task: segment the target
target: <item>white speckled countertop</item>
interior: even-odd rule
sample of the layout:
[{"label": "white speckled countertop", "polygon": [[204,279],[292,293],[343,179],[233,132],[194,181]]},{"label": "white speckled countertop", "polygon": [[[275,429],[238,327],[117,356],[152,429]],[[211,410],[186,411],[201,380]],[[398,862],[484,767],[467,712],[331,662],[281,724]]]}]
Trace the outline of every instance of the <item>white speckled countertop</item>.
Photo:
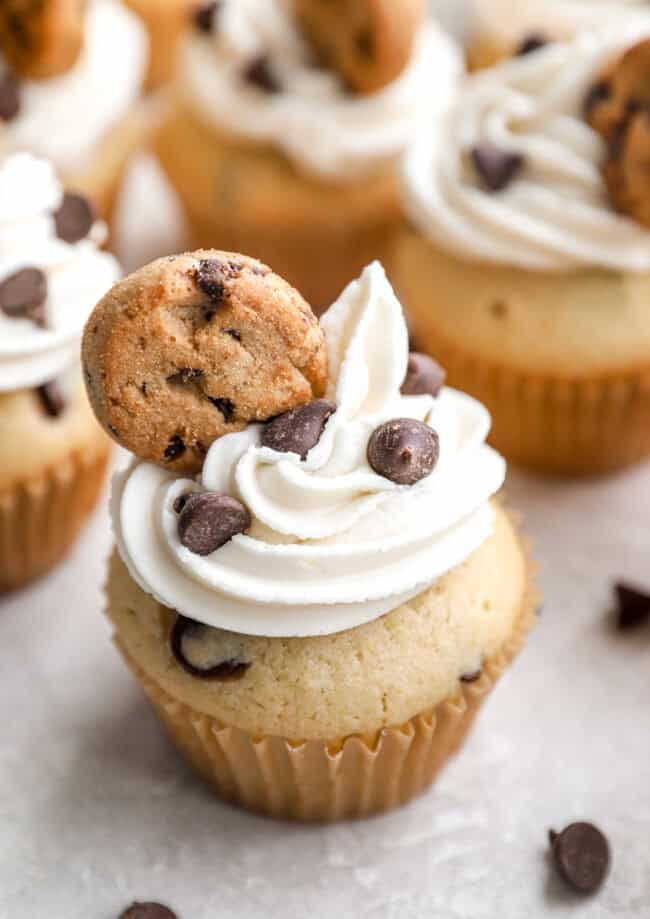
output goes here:
[{"label": "white speckled countertop", "polygon": [[[110,542],[105,501],[72,556],[49,579],[0,602],[0,722],[4,727],[0,748],[0,919],[115,919],[132,899],[157,899],[177,909],[180,919],[348,917],[394,919],[518,919],[554,916],[581,919],[639,919],[650,914],[650,630],[617,634],[609,617],[611,580],[623,576],[650,589],[650,464],[616,478],[580,483],[548,481],[512,472],[507,490],[512,504],[521,511],[542,567],[545,609],[527,649],[490,699],[470,740],[427,795],[402,811],[366,822],[323,828],[278,824],[234,810],[214,799],[177,756],[109,642],[109,629],[101,614],[101,589]],[[614,854],[613,872],[600,895],[584,900],[567,893],[548,869],[545,834],[577,818],[591,818],[610,836]],[[152,231],[143,241],[146,216],[125,238],[125,250],[134,262],[170,247],[165,228],[170,204],[160,200],[151,168],[144,163],[134,174],[130,192],[136,214],[148,206]]]}]

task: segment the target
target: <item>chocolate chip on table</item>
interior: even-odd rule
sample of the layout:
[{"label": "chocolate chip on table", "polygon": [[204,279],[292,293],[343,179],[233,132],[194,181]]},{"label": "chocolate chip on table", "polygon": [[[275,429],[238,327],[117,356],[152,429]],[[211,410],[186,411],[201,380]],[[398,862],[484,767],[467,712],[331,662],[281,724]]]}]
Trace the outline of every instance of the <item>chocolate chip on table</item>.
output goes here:
[{"label": "chocolate chip on table", "polygon": [[96,218],[95,212],[90,202],[82,195],[70,193],[66,193],[60,206],[54,215],[55,224],[57,236],[64,241],[72,244],[84,239],[91,230]]},{"label": "chocolate chip on table", "polygon": [[608,872],[611,859],[608,841],[601,831],[591,823],[577,822],[568,826],[560,833],[550,830],[549,838],[553,860],[557,870],[566,883],[579,893],[589,894],[595,892],[602,884]]},{"label": "chocolate chip on table", "polygon": [[618,603],[617,625],[619,629],[624,630],[632,629],[650,622],[650,594],[643,592],[619,581],[614,588]]},{"label": "chocolate chip on table", "polygon": [[61,389],[56,381],[50,381],[36,388],[36,393],[44,411],[50,418],[57,418],[62,414],[65,408],[65,401]]},{"label": "chocolate chip on table", "polygon": [[0,77],[0,121],[9,122],[19,114],[20,108],[20,101],[19,84],[15,77],[10,73],[6,73]]},{"label": "chocolate chip on table", "polygon": [[397,418],[384,423],[373,432],[369,440],[367,451],[368,462],[376,473],[400,485],[413,485],[429,475],[434,469],[439,457],[439,436],[431,427],[417,420],[406,418]]},{"label": "chocolate chip on table", "polygon": [[220,680],[240,679],[251,666],[250,662],[243,660],[238,650],[233,654],[232,642],[224,642],[225,647],[221,647],[221,643],[217,642],[215,647],[211,640],[211,636],[218,634],[217,630],[179,614],[170,634],[170,646],[173,656],[182,668],[191,675],[203,679]]},{"label": "chocolate chip on table", "polygon": [[187,498],[181,509],[178,524],[178,532],[181,543],[192,552],[201,556],[209,555],[227,543],[236,535],[247,531],[251,524],[250,514],[245,506],[238,500],[228,495],[215,493],[192,492]]},{"label": "chocolate chip on table", "polygon": [[332,414],[336,412],[336,404],[326,399],[317,399],[312,402],[282,414],[272,420],[265,426],[262,436],[262,445],[282,453],[288,452],[298,454],[304,461],[312,448],[318,443],[327,421]]},{"label": "chocolate chip on table", "polygon": [[212,303],[219,304],[223,301],[225,291],[224,282],[224,275],[222,263],[218,260],[214,259],[205,259],[200,261],[198,269],[196,271],[196,282],[201,291],[206,294]]},{"label": "chocolate chip on table", "polygon": [[187,448],[185,443],[180,435],[173,435],[170,439],[168,444],[164,452],[164,461],[171,462],[178,458],[185,452]]},{"label": "chocolate chip on table", "polygon": [[253,59],[253,60],[243,72],[243,77],[245,81],[270,94],[278,93],[282,91],[282,87],[271,69],[269,55],[262,54]]},{"label": "chocolate chip on table", "polygon": [[215,17],[221,4],[218,2],[210,2],[200,5],[193,13],[193,22],[195,27],[200,31],[207,33],[211,32],[214,24]]},{"label": "chocolate chip on table", "polygon": [[153,902],[135,902],[120,914],[119,919],[178,919],[177,914],[167,907],[159,903]]},{"label": "chocolate chip on table", "polygon": [[47,297],[47,277],[39,268],[26,267],[15,272],[0,283],[0,310],[12,318],[27,318],[40,325],[44,325],[44,304]]},{"label": "chocolate chip on table", "polygon": [[497,192],[506,188],[512,181],[524,165],[523,155],[499,149],[492,144],[484,144],[474,147],[470,152],[470,157],[477,173],[483,185],[488,191]]},{"label": "chocolate chip on table", "polygon": [[408,395],[428,394],[437,397],[444,384],[446,377],[445,371],[437,362],[427,355],[412,351],[409,356],[406,376],[401,388],[401,394]]},{"label": "chocolate chip on table", "polygon": [[515,56],[524,56],[534,52],[546,46],[550,43],[550,39],[542,33],[536,32],[528,35],[521,41],[515,53]]}]

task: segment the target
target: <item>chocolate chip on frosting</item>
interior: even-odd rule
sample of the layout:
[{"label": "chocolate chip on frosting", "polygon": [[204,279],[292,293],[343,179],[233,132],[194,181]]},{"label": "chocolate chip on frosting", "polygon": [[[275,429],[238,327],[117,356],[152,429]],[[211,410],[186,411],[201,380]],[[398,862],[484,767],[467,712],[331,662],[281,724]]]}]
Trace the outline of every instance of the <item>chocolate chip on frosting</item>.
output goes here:
[{"label": "chocolate chip on frosting", "polygon": [[135,902],[121,913],[119,919],[178,919],[177,914],[167,907],[157,902]]},{"label": "chocolate chip on frosting", "polygon": [[66,193],[60,206],[54,215],[55,224],[57,236],[64,241],[71,244],[84,239],[90,231],[95,221],[95,212],[87,198],[78,194]]},{"label": "chocolate chip on frosting", "polygon": [[252,664],[243,658],[241,640],[232,633],[209,627],[179,614],[170,634],[170,648],[175,659],[184,670],[191,675],[202,679],[215,680],[237,679],[242,677]]},{"label": "chocolate chip on frosting", "polygon": [[272,94],[278,93],[282,91],[282,86],[273,72],[271,68],[270,59],[267,54],[261,54],[256,57],[248,66],[244,71],[243,76],[246,81],[267,93]]},{"label": "chocolate chip on frosting", "polygon": [[336,410],[336,404],[326,399],[319,399],[276,417],[265,426],[262,436],[262,445],[278,452],[285,452],[296,453],[304,461],[312,448],[318,443],[328,419]]},{"label": "chocolate chip on frosting", "polygon": [[409,356],[406,376],[401,388],[402,395],[411,395],[427,394],[434,397],[438,396],[444,384],[446,377],[445,371],[437,362],[427,355],[412,351]]},{"label": "chocolate chip on frosting", "polygon": [[215,18],[221,5],[219,2],[209,2],[201,5],[193,11],[193,22],[196,29],[202,32],[208,33],[212,31]]},{"label": "chocolate chip on frosting", "polygon": [[44,412],[51,418],[57,418],[62,414],[65,408],[65,401],[61,389],[56,381],[50,381],[36,388],[36,392]]},{"label": "chocolate chip on frosting", "polygon": [[0,121],[10,121],[16,117],[20,110],[20,96],[18,80],[10,73],[6,73],[0,77]]},{"label": "chocolate chip on frosting", "polygon": [[44,312],[43,308],[47,297],[47,277],[39,268],[28,267],[16,271],[0,283],[0,310],[12,318],[25,318],[30,319],[39,325],[44,325]]},{"label": "chocolate chip on frosting", "polygon": [[400,485],[413,485],[429,475],[434,469],[439,457],[439,436],[431,427],[417,420],[406,418],[397,418],[384,423],[374,431],[369,440],[367,451],[368,462],[376,473]]},{"label": "chocolate chip on frosting", "polygon": [[520,154],[502,150],[491,144],[483,144],[473,148],[470,152],[470,157],[477,173],[483,185],[488,191],[497,192],[506,188],[512,181],[524,165],[524,157]]},{"label": "chocolate chip on frosting", "polygon": [[608,841],[601,831],[592,824],[585,822],[577,822],[568,826],[559,834],[551,830],[549,836],[553,861],[560,875],[575,891],[585,894],[593,893],[601,886],[608,872],[610,864],[610,851]]},{"label": "chocolate chip on frosting", "polygon": [[617,624],[619,629],[624,630],[632,629],[650,622],[650,594],[641,591],[628,585],[620,582],[614,585],[618,604]]},{"label": "chocolate chip on frosting", "polygon": [[520,43],[515,53],[515,56],[525,56],[538,50],[539,50],[549,44],[550,40],[547,36],[540,32],[535,32],[526,36]]},{"label": "chocolate chip on frosting", "polygon": [[194,492],[187,496],[179,515],[178,530],[180,542],[192,552],[201,556],[208,556],[227,543],[236,535],[247,531],[251,524],[250,514],[244,505],[236,499],[226,494]]}]

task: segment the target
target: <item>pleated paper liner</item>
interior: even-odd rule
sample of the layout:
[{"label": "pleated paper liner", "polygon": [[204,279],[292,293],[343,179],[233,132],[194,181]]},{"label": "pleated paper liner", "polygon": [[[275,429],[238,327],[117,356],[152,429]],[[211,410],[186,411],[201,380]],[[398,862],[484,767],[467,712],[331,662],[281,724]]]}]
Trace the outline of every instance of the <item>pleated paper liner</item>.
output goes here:
[{"label": "pleated paper liner", "polygon": [[74,452],[65,460],[47,469],[38,477],[16,485],[12,490],[0,493],[0,592],[17,588],[42,575],[62,559],[75,540],[83,524],[95,505],[105,476],[109,453],[107,448],[84,453]]},{"label": "pleated paper liner", "polygon": [[353,736],[326,741],[288,739],[283,737],[254,735],[220,721],[175,700],[134,662],[117,634],[115,642],[140,683],[174,743],[201,776],[226,800],[271,817],[309,822],[328,822],[374,815],[404,804],[428,787],[447,758],[460,747],[484,699],[523,646],[526,635],[534,621],[539,596],[533,584],[533,570],[529,564],[529,584],[514,631],[499,653],[484,662],[481,676],[475,683],[462,683],[455,694],[431,710],[419,714],[402,724],[384,728],[371,735]]}]

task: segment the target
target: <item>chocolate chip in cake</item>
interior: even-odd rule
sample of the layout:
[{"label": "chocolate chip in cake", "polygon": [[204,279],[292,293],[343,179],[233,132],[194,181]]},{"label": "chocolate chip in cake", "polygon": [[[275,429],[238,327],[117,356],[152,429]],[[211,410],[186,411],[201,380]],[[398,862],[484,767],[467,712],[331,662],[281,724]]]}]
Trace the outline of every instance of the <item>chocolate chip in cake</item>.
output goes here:
[{"label": "chocolate chip in cake", "polygon": [[245,81],[270,94],[278,93],[282,91],[282,86],[273,72],[271,68],[270,61],[268,55],[263,54],[256,56],[243,73],[243,77]]},{"label": "chocolate chip in cake", "polygon": [[208,397],[210,402],[221,412],[226,422],[230,422],[234,419],[235,409],[234,403],[230,399],[224,398],[214,398]]},{"label": "chocolate chip in cake", "polygon": [[288,452],[298,454],[304,462],[310,451],[319,441],[327,421],[332,414],[336,412],[336,404],[326,399],[318,399],[276,417],[265,426],[262,436],[262,445],[282,453]]},{"label": "chocolate chip in cake", "polygon": [[167,377],[167,382],[183,384],[187,384],[201,378],[205,373],[200,369],[194,368],[181,368],[173,374]]},{"label": "chocolate chip in cake", "polygon": [[39,325],[44,325],[45,317],[44,306],[47,295],[47,277],[39,268],[28,267],[19,270],[8,277],[0,284],[0,310],[12,318],[25,318],[30,319]]},{"label": "chocolate chip in cake", "polygon": [[36,392],[44,412],[51,418],[57,418],[62,414],[65,408],[65,400],[59,385],[56,381],[50,381],[36,388]]},{"label": "chocolate chip in cake", "polygon": [[560,875],[575,891],[585,894],[593,893],[601,886],[609,870],[611,858],[609,844],[602,832],[591,823],[577,822],[567,826],[560,834],[550,831],[549,838],[554,864]]},{"label": "chocolate chip in cake", "polygon": [[6,73],[0,77],[0,121],[8,122],[12,120],[19,114],[20,108],[20,96],[18,80],[10,73]]},{"label": "chocolate chip in cake", "polygon": [[437,397],[445,382],[446,374],[444,370],[437,362],[427,355],[412,351],[409,356],[406,376],[401,388],[402,395],[411,395],[426,394]]},{"label": "chocolate chip in cake", "polygon": [[199,265],[196,271],[196,282],[201,291],[207,295],[212,303],[216,304],[220,304],[223,300],[225,294],[223,265],[218,259],[205,259],[200,261]]},{"label": "chocolate chip in cake", "polygon": [[525,158],[520,154],[502,150],[490,144],[483,144],[473,148],[470,152],[470,157],[477,173],[483,185],[488,191],[497,192],[506,188],[513,180],[523,167]]},{"label": "chocolate chip in cake", "polygon": [[185,443],[180,435],[173,435],[170,439],[164,453],[164,458],[165,462],[172,462],[181,456],[187,449]]},{"label": "chocolate chip in cake", "polygon": [[370,437],[367,450],[368,462],[376,473],[400,485],[413,485],[431,474],[439,458],[439,436],[431,427],[417,420],[406,418],[397,418],[386,422],[376,429]]},{"label": "chocolate chip in cake", "polygon": [[528,35],[522,40],[515,52],[515,56],[524,56],[534,52],[546,46],[550,43],[550,39],[544,33],[536,32]]},{"label": "chocolate chip in cake", "polygon": [[243,659],[241,646],[231,633],[209,627],[179,614],[170,634],[170,646],[173,656],[182,668],[191,675],[202,679],[217,680],[228,680],[241,678],[252,664]]},{"label": "chocolate chip in cake", "polygon": [[135,902],[121,913],[119,919],[178,919],[177,914],[166,906],[156,902]]},{"label": "chocolate chip in cake", "polygon": [[181,510],[178,523],[178,532],[181,543],[192,552],[201,556],[208,556],[227,543],[235,536],[248,530],[251,524],[250,514],[245,506],[238,500],[228,495],[215,493],[193,492],[187,498]]},{"label": "chocolate chip in cake", "polygon": [[212,31],[215,19],[221,5],[221,2],[209,2],[201,5],[193,11],[192,20],[196,29],[202,32],[208,33]]},{"label": "chocolate chip in cake", "polygon": [[54,215],[55,224],[57,236],[64,241],[71,244],[86,238],[92,228],[96,217],[93,207],[86,197],[78,194],[66,193],[60,206]]},{"label": "chocolate chip in cake", "polygon": [[627,584],[618,582],[614,588],[618,603],[617,624],[619,629],[626,630],[638,627],[650,622],[650,594],[634,588]]}]

